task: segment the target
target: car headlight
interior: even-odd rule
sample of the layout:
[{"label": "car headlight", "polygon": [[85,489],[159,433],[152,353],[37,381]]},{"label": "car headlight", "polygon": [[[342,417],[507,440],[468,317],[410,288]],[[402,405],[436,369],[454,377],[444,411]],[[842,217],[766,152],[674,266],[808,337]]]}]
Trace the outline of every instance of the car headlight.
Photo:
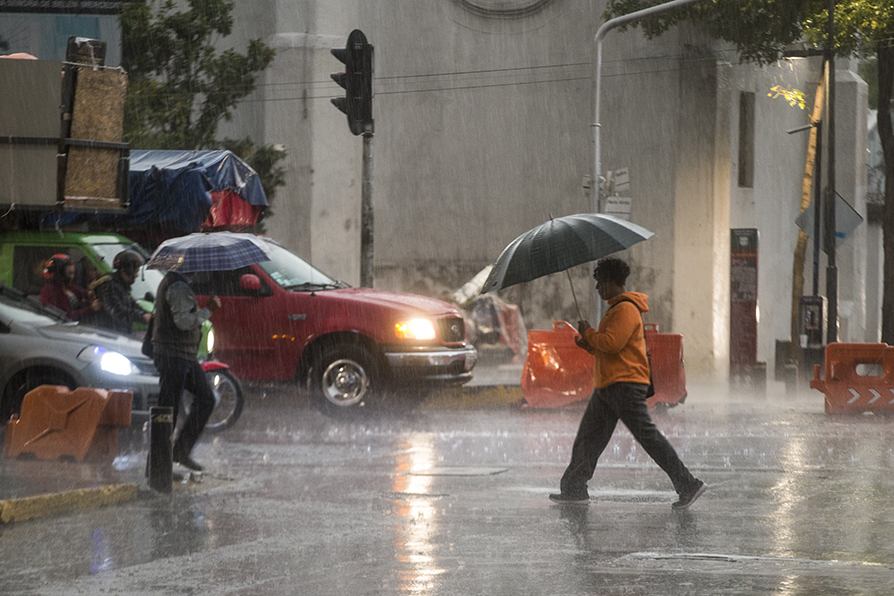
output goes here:
[{"label": "car headlight", "polygon": [[214,332],[213,328],[208,331],[207,338],[207,351],[209,354],[213,353],[215,338]]},{"label": "car headlight", "polygon": [[421,340],[431,340],[436,338],[434,325],[429,319],[413,319],[412,320],[402,321],[395,324],[395,332],[398,339]]},{"label": "car headlight", "polygon": [[96,364],[105,372],[117,375],[126,376],[134,373],[136,369],[128,358],[117,352],[98,346],[89,346],[80,352],[78,359]]}]

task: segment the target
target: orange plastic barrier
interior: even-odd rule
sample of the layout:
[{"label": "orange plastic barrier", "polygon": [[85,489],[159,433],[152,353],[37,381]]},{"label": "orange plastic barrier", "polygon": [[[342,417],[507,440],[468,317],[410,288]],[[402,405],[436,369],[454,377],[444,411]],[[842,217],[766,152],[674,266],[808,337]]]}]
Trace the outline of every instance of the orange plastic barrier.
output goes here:
[{"label": "orange plastic barrier", "polygon": [[[528,351],[522,372],[521,386],[525,401],[529,407],[556,408],[586,400],[593,391],[593,357],[574,343],[577,332],[574,326],[564,321],[554,321],[552,331],[534,330],[528,331]],[[646,401],[651,408],[660,403],[675,405],[684,401],[687,394],[683,361],[682,335],[659,333],[657,324],[645,324],[645,337],[650,356],[655,394]]]},{"label": "orange plastic barrier", "polygon": [[825,393],[825,413],[863,412],[894,412],[894,348],[883,343],[831,343],[826,346],[824,356],[824,377],[820,377],[821,365],[814,365],[814,377],[810,382],[810,387]]},{"label": "orange plastic barrier", "polygon": [[576,330],[570,323],[563,321],[554,321],[552,331],[538,330],[528,330],[528,348],[521,379],[521,386],[524,398],[528,406],[542,408],[556,408],[587,399],[592,392],[593,386],[593,357],[574,343],[574,338],[578,335]]},{"label": "orange plastic barrier", "polygon": [[655,394],[646,401],[648,405],[653,406],[658,403],[662,403],[673,406],[684,402],[687,395],[685,371],[683,357],[683,339],[681,334],[669,334],[659,333],[657,324],[645,323],[645,337],[650,357],[650,363]]},{"label": "orange plastic barrier", "polygon": [[72,391],[63,386],[42,385],[25,395],[20,416],[13,416],[7,424],[4,449],[4,454],[9,457],[16,457],[24,453],[30,453],[40,459],[54,459],[65,456],[71,456],[80,461],[85,459],[112,460],[118,453],[118,426],[130,426],[132,399],[132,392],[85,388],[78,388]]}]

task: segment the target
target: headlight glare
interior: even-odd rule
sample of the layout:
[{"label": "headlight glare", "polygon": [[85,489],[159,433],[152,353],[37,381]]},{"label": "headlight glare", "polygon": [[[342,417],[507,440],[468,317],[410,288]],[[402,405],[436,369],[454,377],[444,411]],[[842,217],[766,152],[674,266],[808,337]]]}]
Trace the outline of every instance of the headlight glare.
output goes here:
[{"label": "headlight glare", "polygon": [[79,359],[88,361],[98,365],[103,371],[108,373],[122,376],[126,376],[134,373],[136,369],[128,358],[117,352],[109,350],[100,346],[91,346],[84,349],[79,355]]},{"label": "headlight glare", "polygon": [[434,325],[429,319],[413,319],[411,320],[398,322],[395,326],[395,333],[399,339],[422,340],[432,340],[436,337]]},{"label": "headlight glare", "polygon": [[208,331],[207,338],[207,351],[210,355],[213,351],[215,340],[215,336],[213,328]]}]

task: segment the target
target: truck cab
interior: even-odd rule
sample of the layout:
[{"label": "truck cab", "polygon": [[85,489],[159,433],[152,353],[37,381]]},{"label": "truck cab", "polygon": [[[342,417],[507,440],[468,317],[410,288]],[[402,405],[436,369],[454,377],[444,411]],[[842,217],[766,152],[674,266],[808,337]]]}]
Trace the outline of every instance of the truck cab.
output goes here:
[{"label": "truck cab", "polygon": [[323,409],[342,411],[367,404],[386,391],[408,387],[416,389],[467,383],[477,360],[477,350],[467,342],[462,312],[450,303],[422,296],[369,288],[354,288],[321,272],[271,239],[258,237],[266,248],[271,260],[232,271],[195,273],[191,285],[201,301],[216,294],[223,304],[211,317],[216,333],[215,353],[243,379],[293,381],[308,389]]}]

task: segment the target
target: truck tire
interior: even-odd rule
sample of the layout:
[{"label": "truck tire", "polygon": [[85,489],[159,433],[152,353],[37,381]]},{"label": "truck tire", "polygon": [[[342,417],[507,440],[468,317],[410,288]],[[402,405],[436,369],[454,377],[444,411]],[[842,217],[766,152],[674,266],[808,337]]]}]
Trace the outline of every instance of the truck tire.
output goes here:
[{"label": "truck tire", "polygon": [[350,411],[367,404],[377,389],[379,373],[375,357],[363,345],[343,343],[323,349],[312,365],[309,375],[309,387],[316,404],[328,413],[336,413]]}]

